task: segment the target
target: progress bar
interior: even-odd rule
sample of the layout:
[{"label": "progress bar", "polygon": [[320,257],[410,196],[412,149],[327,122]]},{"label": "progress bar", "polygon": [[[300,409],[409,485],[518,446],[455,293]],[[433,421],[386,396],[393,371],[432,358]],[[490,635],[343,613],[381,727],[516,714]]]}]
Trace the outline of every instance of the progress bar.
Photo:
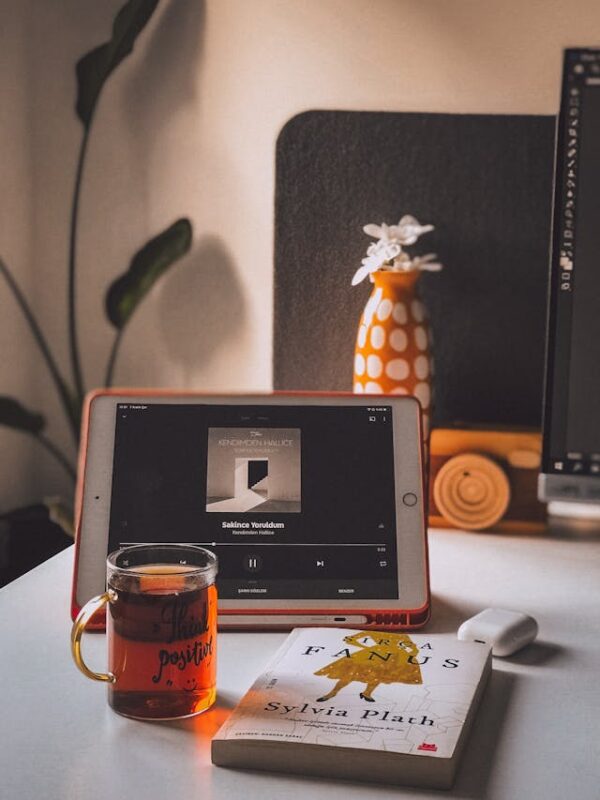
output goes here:
[{"label": "progress bar", "polygon": [[[298,543],[252,542],[247,546],[255,547],[262,546],[285,547],[387,547],[387,543],[358,543],[354,544],[348,543]],[[177,544],[188,546],[210,546],[214,547],[229,546],[240,546],[242,541],[238,542],[177,542]],[[175,544],[172,542],[121,542],[120,547],[139,545],[158,546]]]}]

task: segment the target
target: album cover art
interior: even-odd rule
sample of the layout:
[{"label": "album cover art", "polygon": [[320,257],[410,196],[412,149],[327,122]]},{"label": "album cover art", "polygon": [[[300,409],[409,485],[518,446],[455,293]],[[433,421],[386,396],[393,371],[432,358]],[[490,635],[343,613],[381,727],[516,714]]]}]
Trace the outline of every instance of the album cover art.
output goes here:
[{"label": "album cover art", "polygon": [[269,513],[297,513],[301,511],[301,433],[299,428],[210,428],[208,436],[207,493],[206,512],[238,513],[259,511]]}]

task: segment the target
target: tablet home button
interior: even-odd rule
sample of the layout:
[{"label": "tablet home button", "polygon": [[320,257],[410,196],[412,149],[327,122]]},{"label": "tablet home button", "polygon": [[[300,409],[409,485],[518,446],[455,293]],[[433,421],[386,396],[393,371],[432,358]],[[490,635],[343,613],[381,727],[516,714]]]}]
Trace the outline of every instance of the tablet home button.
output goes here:
[{"label": "tablet home button", "polygon": [[404,504],[408,506],[415,506],[417,503],[417,498],[416,494],[410,492],[404,494],[402,499]]}]

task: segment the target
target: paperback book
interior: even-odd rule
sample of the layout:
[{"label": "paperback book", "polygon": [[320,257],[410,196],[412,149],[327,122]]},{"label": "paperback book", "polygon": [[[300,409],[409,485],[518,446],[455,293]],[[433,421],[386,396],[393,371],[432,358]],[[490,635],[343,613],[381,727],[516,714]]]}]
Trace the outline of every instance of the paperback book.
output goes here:
[{"label": "paperback book", "polygon": [[458,641],[455,635],[391,633],[330,628],[304,628],[294,630],[221,728],[212,742],[212,761],[219,766],[278,771],[353,780],[442,788],[451,787],[473,718],[491,668],[491,648],[485,644]]}]

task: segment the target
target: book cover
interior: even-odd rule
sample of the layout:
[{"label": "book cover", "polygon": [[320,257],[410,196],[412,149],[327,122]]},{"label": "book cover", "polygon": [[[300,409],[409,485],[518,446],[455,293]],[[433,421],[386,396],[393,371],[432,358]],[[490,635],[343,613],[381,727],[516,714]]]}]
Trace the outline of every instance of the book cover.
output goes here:
[{"label": "book cover", "polygon": [[451,786],[467,731],[491,666],[491,651],[488,645],[458,641],[454,634],[409,634],[325,628],[305,628],[294,630],[214,738],[212,746],[213,761],[216,765],[290,772],[361,780],[441,787]]}]

